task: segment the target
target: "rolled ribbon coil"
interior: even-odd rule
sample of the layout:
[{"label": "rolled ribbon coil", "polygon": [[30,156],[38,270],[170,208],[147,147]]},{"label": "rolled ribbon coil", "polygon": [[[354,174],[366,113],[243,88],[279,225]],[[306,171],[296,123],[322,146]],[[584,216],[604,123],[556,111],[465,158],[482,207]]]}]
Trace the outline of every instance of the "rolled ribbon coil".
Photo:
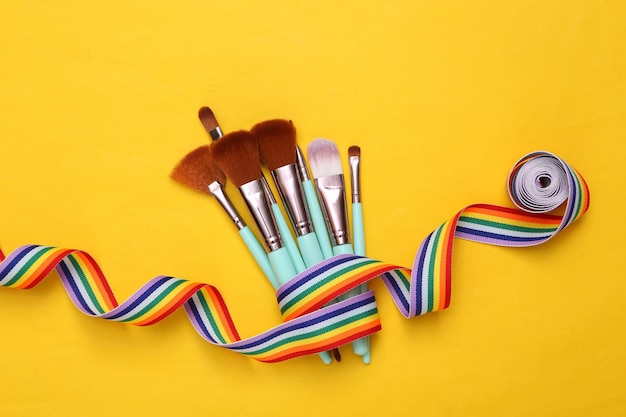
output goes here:
[{"label": "rolled ribbon coil", "polygon": [[545,213],[556,209],[565,202],[573,185],[569,183],[567,172],[565,168],[566,164],[556,156],[545,152],[537,152],[527,156],[519,161],[510,173],[508,181],[508,189],[509,195],[514,204],[522,210],[533,213]]}]

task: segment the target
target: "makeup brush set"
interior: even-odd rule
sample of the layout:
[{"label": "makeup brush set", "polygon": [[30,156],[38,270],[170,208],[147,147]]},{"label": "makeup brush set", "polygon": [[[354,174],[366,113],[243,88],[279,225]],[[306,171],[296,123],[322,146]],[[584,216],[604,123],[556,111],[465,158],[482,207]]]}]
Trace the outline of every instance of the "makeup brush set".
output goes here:
[{"label": "makeup brush set", "polygon": [[[365,241],[360,188],[360,148],[352,145],[348,150],[347,157],[350,168],[352,227],[350,234],[346,187],[340,151],[335,143],[326,139],[316,139],[309,144],[306,151],[313,178],[312,182],[303,153],[296,140],[296,128],[290,120],[276,119],[259,122],[249,130],[241,130],[224,134],[210,108],[204,106],[197,114],[214,143],[199,147],[187,154],[172,171],[171,177],[178,182],[195,190],[212,195],[218,201],[237,228],[241,237],[264,275],[276,290],[307,269],[335,256],[345,254],[365,255]],[[256,226],[256,233],[249,228],[225,191],[227,178],[236,186]],[[353,350],[367,365],[371,360],[369,336],[352,341]],[[336,347],[332,352],[320,352],[319,355],[326,365],[342,358]],[[342,300],[367,292],[367,284],[362,284],[337,297]],[[269,172],[279,196],[277,200],[263,172]],[[289,222],[284,217],[281,206],[287,214]]]},{"label": "makeup brush set", "polygon": [[[530,152],[515,163],[507,179],[507,191],[516,208],[485,204],[474,204],[463,208],[425,237],[418,248],[411,269],[366,257],[360,187],[360,148],[352,145],[346,155],[350,169],[351,227],[349,222],[346,185],[342,169],[342,157],[336,144],[326,139],[314,139],[306,149],[311,176],[303,154],[296,141],[296,130],[291,121],[278,119],[260,122],[250,129],[223,134],[211,109],[203,107],[198,114],[213,142],[188,152],[172,170],[171,177],[186,186],[213,196],[231,219],[262,273],[276,291],[276,298],[283,322],[256,336],[241,338],[219,289],[209,284],[163,275],[151,279],[126,300],[119,304],[101,269],[92,256],[85,251],[41,245],[24,245],[6,256],[0,250],[0,287],[30,289],[55,270],[74,305],[82,312],[91,317],[143,326],[157,323],[180,308],[184,309],[193,327],[207,342],[264,362],[277,362],[317,353],[326,365],[342,359],[337,348],[349,344],[365,364],[371,361],[369,336],[382,329],[374,292],[365,286],[369,280],[380,278],[399,312],[409,318],[445,309],[450,306],[453,244],[455,238],[504,247],[526,247],[545,243],[586,213],[589,207],[589,190],[582,175],[560,157],[545,151]],[[249,228],[226,192],[227,177],[237,189],[255,224],[255,232]],[[275,197],[265,175],[269,172],[279,196]]]}]

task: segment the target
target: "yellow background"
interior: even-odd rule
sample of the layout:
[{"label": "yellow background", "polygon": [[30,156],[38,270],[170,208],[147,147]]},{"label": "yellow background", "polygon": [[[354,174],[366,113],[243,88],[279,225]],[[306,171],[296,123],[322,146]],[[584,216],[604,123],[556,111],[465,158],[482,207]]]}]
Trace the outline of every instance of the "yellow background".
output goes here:
[{"label": "yellow background", "polygon": [[211,105],[225,131],[244,128],[271,117],[294,119],[302,146],[317,137],[333,138],[344,152],[353,143],[361,146],[363,157],[363,194],[369,256],[410,267],[421,238],[464,206],[480,202],[510,205],[503,185],[511,165],[526,152],[544,149],[558,154],[584,174],[593,196],[589,213],[549,243],[535,248],[507,249],[456,240],[451,309],[408,321],[399,315],[380,280],[374,283],[384,329],[373,337],[373,362],[367,367],[344,347],[342,364],[325,367],[315,355],[278,364],[262,364],[203,342],[180,311],[155,326],[140,328],[85,317],[72,305],[54,274],[30,292],[0,288],[0,414],[8,416],[212,415],[221,416],[361,416],[376,415],[433,416],[625,416],[626,411],[624,211],[624,138],[626,131],[626,1],[315,1],[39,1],[3,0],[0,6],[0,242],[5,253],[28,243],[84,249],[97,259],[120,301],[155,275],[167,274],[214,284],[222,291],[242,335],[250,337],[280,322],[272,291],[250,260],[232,225],[211,198],[185,189],[168,178],[169,171],[184,154],[208,140],[195,114],[201,105]]}]

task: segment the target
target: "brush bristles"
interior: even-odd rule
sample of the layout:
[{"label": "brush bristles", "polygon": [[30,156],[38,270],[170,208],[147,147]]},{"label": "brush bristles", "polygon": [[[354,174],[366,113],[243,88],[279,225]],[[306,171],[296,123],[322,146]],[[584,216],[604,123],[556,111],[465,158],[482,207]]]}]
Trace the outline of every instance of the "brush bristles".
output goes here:
[{"label": "brush bristles", "polygon": [[256,138],[251,132],[242,130],[226,134],[212,145],[213,151],[213,158],[217,165],[237,187],[254,180],[261,178],[262,174],[258,145]]},{"label": "brush bristles", "polygon": [[217,181],[224,186],[227,177],[224,174],[216,165],[213,158],[211,146],[206,145],[193,150],[180,160],[169,176],[176,181],[192,189],[205,193],[210,194],[208,186],[215,181]]},{"label": "brush bristles", "polygon": [[205,129],[209,134],[213,130],[219,126],[215,116],[213,112],[210,108],[205,106],[199,109],[198,116]]},{"label": "brush bristles", "polygon": [[339,151],[337,145],[332,141],[325,139],[316,139],[307,146],[307,155],[309,160],[309,164],[314,178],[326,177],[328,176],[339,175],[343,173]]},{"label": "brush bristles", "polygon": [[351,157],[360,157],[360,147],[356,146],[350,146],[348,150],[348,156]]},{"label": "brush bristles", "polygon": [[260,156],[262,161],[271,171],[286,165],[293,164],[296,162],[296,129],[289,120],[275,119],[258,123],[252,127],[251,132],[257,137]]}]

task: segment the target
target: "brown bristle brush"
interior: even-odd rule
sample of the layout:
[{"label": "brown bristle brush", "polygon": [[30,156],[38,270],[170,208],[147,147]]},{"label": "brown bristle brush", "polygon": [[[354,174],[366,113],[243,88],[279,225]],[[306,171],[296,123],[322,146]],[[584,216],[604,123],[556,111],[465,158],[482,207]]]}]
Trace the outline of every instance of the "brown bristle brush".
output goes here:
[{"label": "brown bristle brush", "polygon": [[223,136],[223,133],[218,123],[213,111],[207,106],[204,106],[199,109],[198,116],[205,129],[210,136],[213,141],[217,140]]},{"label": "brown bristle brush", "polygon": [[263,176],[259,160],[260,156],[256,139],[252,133],[243,130],[226,134],[212,145],[215,161],[219,167],[239,189],[242,196],[263,237],[270,252],[268,256],[280,285],[284,284],[297,273],[289,254],[284,246],[277,225],[263,181]]},{"label": "brown bristle brush", "polygon": [[[297,163],[297,155],[296,128],[290,120],[274,119],[258,123],[251,128],[251,132],[256,136],[261,160],[270,171],[297,236],[298,245],[306,267],[310,267],[317,264],[325,259],[319,240],[316,227],[320,227],[323,233],[321,237],[328,241],[328,235],[322,213],[312,187],[313,209],[306,196],[303,188],[302,179],[298,173],[301,168]],[[317,207],[318,216],[317,223],[312,223],[310,212]],[[333,349],[332,353],[336,361],[341,361],[341,357],[338,349]]]},{"label": "brown bristle brush", "polygon": [[296,131],[295,127],[290,121],[281,119],[274,119],[258,123],[251,128],[251,132],[257,137],[260,157],[264,164],[272,171],[284,166],[296,163]]},{"label": "brown bristle brush", "polygon": [[210,194],[209,185],[216,181],[223,186],[226,180],[226,176],[217,166],[213,160],[211,147],[207,145],[196,148],[186,155],[175,167],[169,176],[176,181],[190,188],[203,193]]},{"label": "brown bristle brush", "polygon": [[226,179],[225,175],[218,167],[214,160],[212,146],[204,145],[190,152],[176,165],[170,175],[172,179],[194,190],[213,195],[223,208],[237,227],[240,235],[250,252],[261,269],[274,288],[278,289],[279,285],[270,263],[266,252],[253,233],[243,220],[223,189]]},{"label": "brown bristle brush", "polygon": [[[281,246],[284,246],[289,254],[292,263],[297,273],[303,272],[306,267],[287,223],[261,170],[260,155],[256,137],[252,132],[241,130],[236,132],[232,132],[224,136],[214,144],[223,160],[220,166],[236,185],[258,180],[260,185],[264,188],[264,192],[268,200],[275,226],[278,231],[278,235]],[[253,209],[258,210],[258,207]]]},{"label": "brown bristle brush", "polygon": [[292,123],[286,120],[276,119],[262,122],[252,127],[251,131],[257,139],[260,158],[270,171],[297,237],[298,245],[307,268],[325,260],[316,234],[313,227],[300,177],[298,173],[296,143],[296,130]]}]

